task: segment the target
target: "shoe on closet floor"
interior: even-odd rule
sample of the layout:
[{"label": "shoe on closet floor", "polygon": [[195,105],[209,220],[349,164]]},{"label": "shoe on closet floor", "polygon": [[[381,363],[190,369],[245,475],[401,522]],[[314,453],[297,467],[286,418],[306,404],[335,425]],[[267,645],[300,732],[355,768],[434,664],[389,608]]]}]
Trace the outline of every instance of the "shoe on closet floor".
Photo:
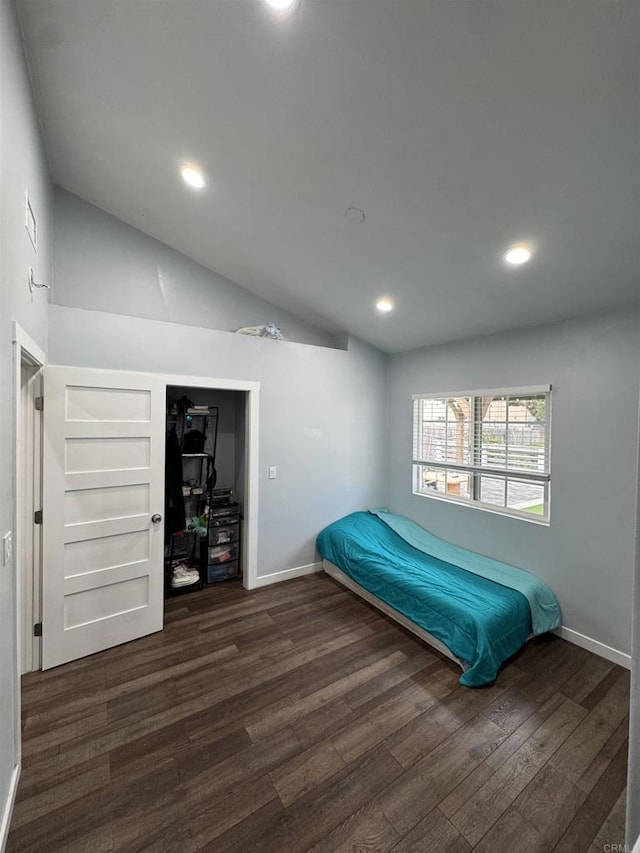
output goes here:
[{"label": "shoe on closet floor", "polygon": [[194,584],[200,580],[200,576],[198,570],[190,569],[182,563],[172,568],[171,588],[177,588]]}]

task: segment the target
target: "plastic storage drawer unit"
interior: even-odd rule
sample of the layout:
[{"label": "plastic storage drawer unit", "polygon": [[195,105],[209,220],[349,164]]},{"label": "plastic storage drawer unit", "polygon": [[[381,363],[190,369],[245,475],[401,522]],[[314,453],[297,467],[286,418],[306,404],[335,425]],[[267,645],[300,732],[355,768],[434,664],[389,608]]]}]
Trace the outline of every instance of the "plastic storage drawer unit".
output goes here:
[{"label": "plastic storage drawer unit", "polygon": [[238,576],[238,560],[234,560],[225,563],[209,565],[207,569],[207,583],[213,583],[230,579]]},{"label": "plastic storage drawer unit", "polygon": [[239,521],[225,526],[209,528],[209,545],[217,545],[235,542],[237,542],[239,538]]},{"label": "plastic storage drawer unit", "polygon": [[228,525],[237,522],[239,517],[239,504],[234,504],[226,506],[211,507],[209,514],[209,527],[218,527]]},{"label": "plastic storage drawer unit", "polygon": [[226,545],[217,545],[208,548],[208,564],[215,564],[228,562],[232,560],[237,560],[238,556],[238,547],[237,543],[233,543]]}]

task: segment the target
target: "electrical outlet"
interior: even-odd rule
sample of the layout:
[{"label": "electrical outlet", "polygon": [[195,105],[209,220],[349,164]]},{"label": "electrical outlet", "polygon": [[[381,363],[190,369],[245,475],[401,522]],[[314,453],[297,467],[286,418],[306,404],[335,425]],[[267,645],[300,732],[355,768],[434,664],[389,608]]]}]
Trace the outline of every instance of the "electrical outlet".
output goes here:
[{"label": "electrical outlet", "polygon": [[3,565],[6,566],[10,562],[12,555],[12,531],[8,531],[2,538],[3,546]]},{"label": "electrical outlet", "polygon": [[277,471],[276,466],[271,466],[269,469],[269,479],[276,479],[277,475]]}]

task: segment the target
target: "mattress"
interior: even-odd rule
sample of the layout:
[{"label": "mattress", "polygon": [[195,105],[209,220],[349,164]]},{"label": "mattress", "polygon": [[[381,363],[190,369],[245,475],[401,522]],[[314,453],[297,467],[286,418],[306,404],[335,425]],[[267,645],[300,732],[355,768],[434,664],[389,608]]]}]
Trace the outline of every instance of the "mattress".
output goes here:
[{"label": "mattress", "polygon": [[[318,551],[324,559],[332,563],[362,588],[444,644],[466,668],[460,678],[460,683],[471,688],[493,683],[503,663],[522,647],[532,632],[532,618],[529,600],[522,592],[424,552],[408,542],[377,514],[357,511],[324,528],[317,538]],[[560,622],[560,610],[557,606],[557,616],[548,623]],[[545,595],[553,595],[543,583]]]}]

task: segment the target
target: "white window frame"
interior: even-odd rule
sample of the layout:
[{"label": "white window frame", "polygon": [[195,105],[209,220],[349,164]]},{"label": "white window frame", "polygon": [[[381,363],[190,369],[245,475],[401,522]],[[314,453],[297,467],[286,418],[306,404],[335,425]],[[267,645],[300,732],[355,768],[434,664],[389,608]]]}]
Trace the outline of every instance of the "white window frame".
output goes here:
[{"label": "white window frame", "polygon": [[[414,495],[453,503],[548,526],[550,518],[551,446],[551,384],[508,388],[447,392],[434,392],[414,394],[412,398],[412,491]],[[472,410],[476,412],[476,401],[483,397],[495,396],[525,397],[532,395],[545,395],[544,441],[546,468],[539,472],[521,471],[507,466],[503,469],[481,464],[473,448],[478,447],[479,425],[475,418],[471,418],[469,425],[471,431],[470,442],[474,459],[469,463],[464,463],[421,458],[417,448],[419,431],[417,400],[444,400],[454,398],[472,398]],[[509,481],[534,482],[544,487],[544,513],[539,515],[519,509],[480,501],[479,495],[462,496],[425,488],[422,478],[422,470],[425,466],[437,470],[469,474],[472,483],[478,482],[479,476],[496,477],[505,481],[505,490]]]}]

